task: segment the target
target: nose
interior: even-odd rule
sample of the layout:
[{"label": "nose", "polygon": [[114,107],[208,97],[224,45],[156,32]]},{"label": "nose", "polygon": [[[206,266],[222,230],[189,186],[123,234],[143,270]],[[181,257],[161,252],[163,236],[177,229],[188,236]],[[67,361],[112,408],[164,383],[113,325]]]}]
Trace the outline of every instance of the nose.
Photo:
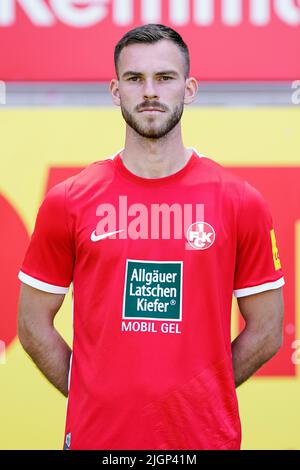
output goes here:
[{"label": "nose", "polygon": [[151,79],[147,79],[149,80],[145,80],[144,85],[143,96],[145,100],[158,99],[159,97],[157,93],[157,92],[154,81]]}]

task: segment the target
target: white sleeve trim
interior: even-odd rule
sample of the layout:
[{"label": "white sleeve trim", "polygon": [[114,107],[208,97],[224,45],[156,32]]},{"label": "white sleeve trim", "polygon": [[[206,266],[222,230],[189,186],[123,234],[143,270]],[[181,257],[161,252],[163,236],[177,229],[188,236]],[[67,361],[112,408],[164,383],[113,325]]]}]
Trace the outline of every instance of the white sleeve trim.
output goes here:
[{"label": "white sleeve trim", "polygon": [[58,294],[65,294],[67,293],[69,289],[68,287],[64,287],[52,285],[36,279],[20,271],[18,275],[18,278],[24,283],[30,286],[35,288],[49,293]]},{"label": "white sleeve trim", "polygon": [[237,298],[255,294],[270,290],[276,289],[282,287],[285,283],[284,278],[282,277],[276,281],[263,284],[256,286],[245,288],[234,290],[234,294]]}]

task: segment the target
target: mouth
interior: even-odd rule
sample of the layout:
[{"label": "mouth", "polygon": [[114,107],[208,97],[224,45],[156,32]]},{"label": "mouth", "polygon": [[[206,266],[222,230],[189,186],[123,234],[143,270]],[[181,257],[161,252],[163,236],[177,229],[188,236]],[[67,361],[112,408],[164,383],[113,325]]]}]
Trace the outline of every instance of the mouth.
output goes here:
[{"label": "mouth", "polygon": [[147,108],[140,110],[140,112],[164,112],[163,110],[156,108]]}]

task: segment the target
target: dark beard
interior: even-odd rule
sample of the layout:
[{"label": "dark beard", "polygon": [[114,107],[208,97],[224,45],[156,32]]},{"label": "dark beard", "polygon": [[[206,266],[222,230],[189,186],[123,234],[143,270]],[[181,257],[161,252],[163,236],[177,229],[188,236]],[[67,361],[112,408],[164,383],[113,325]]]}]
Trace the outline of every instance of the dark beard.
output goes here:
[{"label": "dark beard", "polygon": [[183,113],[184,105],[183,103],[177,106],[176,106],[172,114],[168,120],[163,126],[158,129],[145,129],[141,123],[136,119],[135,119],[133,115],[128,112],[126,108],[121,105],[121,109],[122,115],[126,123],[136,132],[142,137],[150,139],[158,139],[162,138],[168,134],[178,123],[181,119]]}]

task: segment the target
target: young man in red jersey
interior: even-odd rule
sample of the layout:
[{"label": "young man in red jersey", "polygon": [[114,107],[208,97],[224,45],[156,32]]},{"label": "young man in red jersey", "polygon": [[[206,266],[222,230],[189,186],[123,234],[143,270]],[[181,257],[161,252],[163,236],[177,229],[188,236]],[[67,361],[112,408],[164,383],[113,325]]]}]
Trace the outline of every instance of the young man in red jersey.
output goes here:
[{"label": "young man in red jersey", "polygon": [[[281,289],[284,283],[271,217],[263,199],[255,189],[210,159],[182,145],[181,118],[184,106],[195,99],[198,82],[189,76],[189,54],[185,43],[175,31],[162,25],[147,25],[128,32],[115,47],[115,61],[117,78],[111,81],[110,88],[114,103],[120,107],[126,124],[125,148],[116,156],[98,161],[49,191],[39,211],[34,232],[19,275],[22,284],[19,313],[19,337],[25,349],[52,384],[68,397],[65,448],[78,449],[239,449],[241,437],[240,423],[235,388],[246,380],[278,351],[282,338],[283,301]],[[72,282],[74,298],[74,335],[72,352],[54,327],[53,321]],[[233,291],[245,321],[245,328],[231,344],[230,317]]]}]

